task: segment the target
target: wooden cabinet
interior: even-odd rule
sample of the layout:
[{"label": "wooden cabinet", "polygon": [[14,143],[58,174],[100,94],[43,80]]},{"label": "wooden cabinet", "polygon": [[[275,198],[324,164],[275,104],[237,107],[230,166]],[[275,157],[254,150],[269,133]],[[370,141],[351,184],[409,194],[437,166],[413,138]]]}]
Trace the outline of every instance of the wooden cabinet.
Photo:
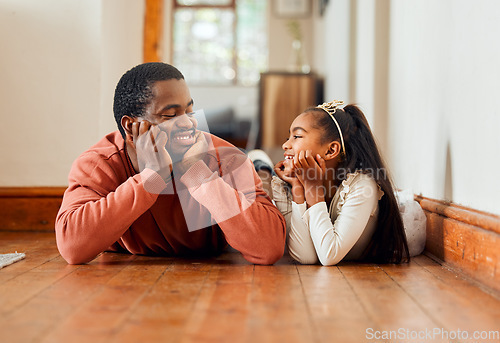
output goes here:
[{"label": "wooden cabinet", "polygon": [[258,146],[263,149],[272,149],[280,147],[288,137],[289,128],[294,118],[308,108],[319,104],[323,102],[323,81],[317,76],[313,74],[304,74],[277,72],[261,73],[260,86],[259,116],[260,121],[259,128]]}]

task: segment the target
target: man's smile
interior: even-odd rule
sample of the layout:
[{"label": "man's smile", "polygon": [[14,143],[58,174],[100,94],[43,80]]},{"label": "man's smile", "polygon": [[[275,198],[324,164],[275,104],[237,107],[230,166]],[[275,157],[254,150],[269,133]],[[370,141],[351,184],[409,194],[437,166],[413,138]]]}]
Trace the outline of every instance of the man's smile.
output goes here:
[{"label": "man's smile", "polygon": [[195,134],[195,130],[190,130],[188,131],[179,131],[172,134],[171,138],[173,143],[180,145],[187,146],[193,145],[195,143],[195,139],[194,134]]}]

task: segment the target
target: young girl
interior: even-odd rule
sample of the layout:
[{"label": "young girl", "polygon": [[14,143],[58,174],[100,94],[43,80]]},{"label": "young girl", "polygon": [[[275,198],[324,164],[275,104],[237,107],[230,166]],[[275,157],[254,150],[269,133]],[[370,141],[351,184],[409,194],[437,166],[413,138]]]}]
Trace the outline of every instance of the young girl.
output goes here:
[{"label": "young girl", "polygon": [[343,260],[359,260],[380,263],[397,263],[409,261],[410,254],[401,215],[388,172],[383,162],[365,116],[356,105],[348,105],[341,109],[342,101],[333,101],[307,110],[295,119],[290,128],[290,136],[283,145],[285,160],[278,163],[275,167],[276,176],[272,180],[273,200],[287,220],[289,253],[297,261],[304,264],[313,264],[319,262],[324,265],[334,265]]}]

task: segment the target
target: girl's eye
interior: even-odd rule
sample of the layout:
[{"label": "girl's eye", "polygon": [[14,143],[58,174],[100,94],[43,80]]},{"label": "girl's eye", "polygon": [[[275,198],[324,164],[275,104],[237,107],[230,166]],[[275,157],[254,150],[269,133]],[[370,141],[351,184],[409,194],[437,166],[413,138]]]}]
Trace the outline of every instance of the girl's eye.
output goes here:
[{"label": "girl's eye", "polygon": [[295,139],[302,138],[302,136],[294,135],[293,138]]}]

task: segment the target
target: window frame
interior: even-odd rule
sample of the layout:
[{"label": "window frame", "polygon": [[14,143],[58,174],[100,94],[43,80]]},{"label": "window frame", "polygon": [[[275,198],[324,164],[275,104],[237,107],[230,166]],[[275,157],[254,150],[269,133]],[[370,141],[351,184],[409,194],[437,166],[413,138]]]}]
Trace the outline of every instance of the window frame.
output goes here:
[{"label": "window frame", "polygon": [[172,3],[170,24],[171,26],[170,32],[171,36],[170,38],[171,42],[170,47],[170,59],[173,63],[174,59],[174,48],[175,44],[174,35],[174,21],[176,10],[184,8],[195,9],[213,8],[220,9],[229,9],[233,11],[234,17],[233,27],[232,27],[234,39],[233,52],[233,57],[231,63],[232,67],[235,72],[235,77],[231,81],[226,84],[213,83],[209,82],[202,82],[194,84],[194,86],[205,87],[217,87],[240,86],[238,75],[237,50],[238,43],[237,38],[237,29],[238,19],[236,5],[236,0],[230,0],[230,3],[226,5],[183,5],[178,3],[178,0],[173,0]]}]

